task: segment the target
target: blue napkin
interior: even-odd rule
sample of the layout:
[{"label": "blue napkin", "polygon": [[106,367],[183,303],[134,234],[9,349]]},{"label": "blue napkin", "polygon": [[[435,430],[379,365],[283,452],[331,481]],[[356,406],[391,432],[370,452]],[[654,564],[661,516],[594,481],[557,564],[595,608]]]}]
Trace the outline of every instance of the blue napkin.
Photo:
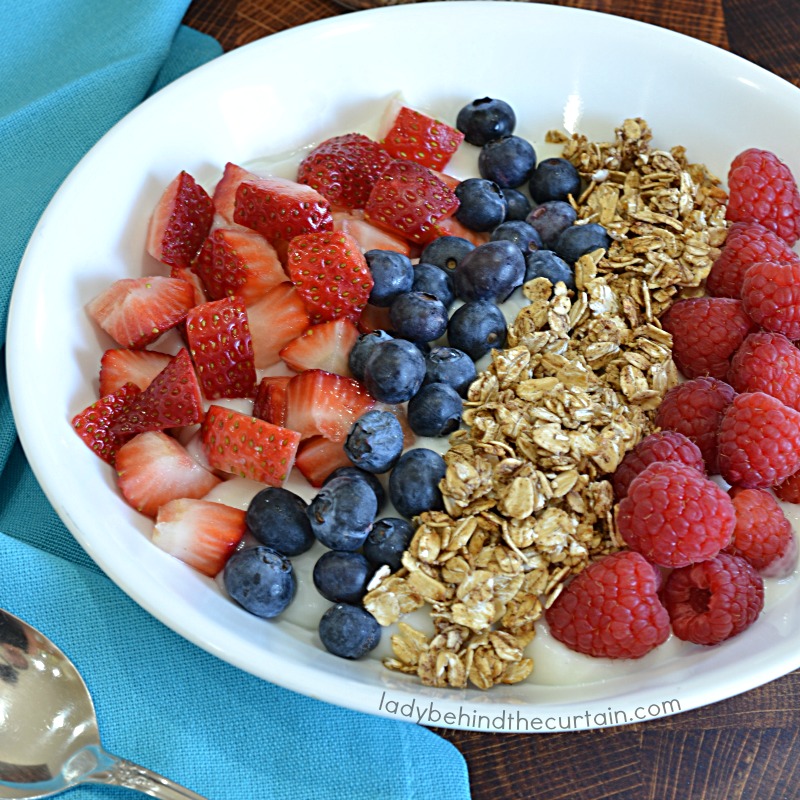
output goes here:
[{"label": "blue napkin", "polygon": [[[288,691],[237,670],[185,641],[137,606],[104,576],[61,524],[32,475],[15,435],[4,371],[0,376],[0,604],[44,631],[78,664],[94,697],[106,749],[170,777],[213,800],[362,798],[458,800],[469,797],[467,770],[461,755],[447,742],[424,728],[341,709]],[[0,209],[0,346],[4,345],[8,303],[16,270],[36,221],[66,174],[101,135],[150,93],[221,52],[216,41],[180,25],[189,0],[28,0],[0,5]],[[70,793],[75,799],[131,796],[126,790],[82,786]]]}]

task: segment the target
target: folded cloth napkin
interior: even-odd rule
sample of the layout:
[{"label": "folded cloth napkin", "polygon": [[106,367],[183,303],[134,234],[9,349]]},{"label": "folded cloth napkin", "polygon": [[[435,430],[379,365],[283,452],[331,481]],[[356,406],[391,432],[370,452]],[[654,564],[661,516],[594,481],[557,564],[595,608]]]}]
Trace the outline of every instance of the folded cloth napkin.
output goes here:
[{"label": "folded cloth napkin", "polygon": [[[269,798],[459,799],[469,797],[466,766],[459,752],[427,729],[346,710],[292,693],[234,668],[190,644],[143,611],[103,575],[59,521],[33,477],[15,435],[4,372],[0,386],[0,605],[42,629],[78,664],[95,698],[103,741],[108,750],[160,772],[214,800],[258,800]],[[73,166],[101,135],[152,91],[220,53],[218,43],[180,24],[189,0],[26,0],[0,5],[0,175],[0,331],[3,338],[13,280],[26,243],[48,201]],[[75,799],[130,795],[122,790],[82,786],[71,793]]]}]

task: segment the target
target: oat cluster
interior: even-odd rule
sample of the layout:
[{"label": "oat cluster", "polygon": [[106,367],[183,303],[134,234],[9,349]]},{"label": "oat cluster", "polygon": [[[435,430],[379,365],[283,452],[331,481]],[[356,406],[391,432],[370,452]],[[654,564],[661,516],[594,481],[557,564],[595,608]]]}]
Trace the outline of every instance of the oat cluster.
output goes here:
[{"label": "oat cluster", "polygon": [[[666,391],[678,382],[669,337],[657,318],[676,298],[699,293],[726,234],[725,191],[703,165],[689,163],[681,146],[668,151],[652,149],[650,129],[642,119],[628,119],[616,130],[613,142],[595,143],[580,135],[548,134],[548,141],[559,143],[588,186],[574,203],[581,221],[602,223],[614,240],[607,254],[600,250],[582,257],[576,265],[576,291],[538,277],[522,287],[528,302],[510,327],[506,349],[492,351],[492,362],[471,386],[464,411],[465,427],[453,434],[445,458],[448,470],[440,485],[446,509],[420,514],[414,537],[397,573],[380,572],[363,602],[382,626],[400,623],[391,639],[394,656],[384,662],[388,668],[417,676],[425,685],[487,688],[524,681],[535,666],[524,650],[534,638],[536,623],[569,579],[599,556],[619,549],[622,543],[615,530],[613,492],[609,478],[627,452],[653,429],[654,413]],[[431,637],[400,620],[404,615],[428,604],[435,632]]]}]

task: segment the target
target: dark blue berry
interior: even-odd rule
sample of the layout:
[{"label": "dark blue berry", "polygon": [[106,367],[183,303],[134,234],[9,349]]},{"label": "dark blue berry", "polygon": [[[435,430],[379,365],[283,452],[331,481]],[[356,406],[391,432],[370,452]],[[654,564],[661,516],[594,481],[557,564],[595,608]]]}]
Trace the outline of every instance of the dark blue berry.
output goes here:
[{"label": "dark blue berry", "polygon": [[364,555],[355,552],[327,551],[315,563],[312,574],[314,585],[322,596],[331,602],[356,604],[360,603],[366,591],[366,587],[375,569]]},{"label": "dark blue berry", "polygon": [[364,414],[356,420],[344,443],[344,451],[356,467],[371,473],[383,473],[390,469],[398,459],[403,449],[403,429],[397,417],[389,411],[374,409]]},{"label": "dark blue berry", "polygon": [[389,496],[395,508],[401,516],[410,519],[426,510],[442,510],[444,507],[442,494],[439,488],[439,483],[446,473],[446,465],[441,455],[427,448],[415,448],[405,452],[398,461],[390,475],[389,482]]},{"label": "dark blue berry", "polygon": [[463,133],[467,142],[480,147],[492,140],[512,133],[516,124],[516,116],[511,106],[506,101],[485,97],[474,100],[459,110],[456,120],[456,128]]},{"label": "dark blue berry", "polygon": [[378,511],[380,511],[386,502],[386,494],[383,485],[376,475],[353,466],[344,466],[336,469],[326,478],[322,485],[325,485],[335,478],[343,476],[347,476],[362,480],[371,488],[375,495]]},{"label": "dark blue berry", "polygon": [[507,207],[505,221],[514,220],[525,220],[528,215],[531,211],[531,202],[525,194],[513,188],[505,188],[503,192]]},{"label": "dark blue berry", "polygon": [[455,293],[451,274],[444,269],[430,263],[420,262],[414,268],[414,278],[412,286],[412,291],[425,293],[436,297],[446,308],[450,307],[455,299]]},{"label": "dark blue berry", "polygon": [[364,370],[364,384],[370,394],[378,401],[393,404],[407,402],[419,389],[425,376],[425,356],[413,343],[402,339],[394,339],[376,346],[367,361]]},{"label": "dark blue berry", "polygon": [[490,231],[505,219],[507,207],[503,193],[497,183],[481,178],[469,178],[458,184],[454,191],[460,202],[459,207],[455,213],[455,218],[465,226],[475,231]]},{"label": "dark blue berry", "polygon": [[307,503],[298,495],[286,489],[277,487],[267,487],[256,493],[249,504],[246,514],[245,520],[248,531],[261,543],[287,556],[296,556],[310,549],[314,542],[314,537],[307,514]]},{"label": "dark blue berry", "polygon": [[443,236],[435,239],[422,250],[420,257],[420,262],[431,264],[439,267],[447,272],[452,273],[462,258],[469,252],[475,248],[474,244],[468,240],[457,236]]},{"label": "dark blue berry", "polygon": [[401,559],[403,553],[408,547],[414,534],[414,529],[406,519],[389,517],[376,520],[363,546],[363,552],[367,559],[375,566],[388,565],[393,572],[399,570],[402,565]]},{"label": "dark blue berry", "polygon": [[518,246],[509,241],[501,240],[488,242],[477,247],[461,261],[454,274],[454,286],[458,297],[466,301],[481,301],[502,302],[523,282],[525,271],[524,255]]},{"label": "dark blue berry", "polygon": [[568,202],[555,200],[545,202],[533,209],[525,220],[539,232],[543,247],[547,249],[553,248],[562,232],[577,220],[577,212]]},{"label": "dark blue berry", "polygon": [[354,551],[361,547],[371,527],[377,511],[377,502],[374,492],[364,481],[354,477],[342,476],[330,481],[322,487],[309,505],[307,511],[314,535],[324,545],[332,550]]},{"label": "dark blue berry", "polygon": [[525,282],[540,277],[546,278],[554,285],[560,281],[564,283],[568,289],[576,290],[575,278],[573,270],[566,262],[553,252],[548,250],[541,250],[536,252],[529,253],[526,259],[526,269]]},{"label": "dark blue berry", "polygon": [[369,612],[358,606],[339,603],[327,610],[320,620],[318,631],[322,643],[329,652],[342,658],[357,659],[365,655],[377,646],[381,637],[381,626]]},{"label": "dark blue berry", "polygon": [[466,302],[452,314],[448,327],[448,340],[450,345],[465,352],[475,361],[494,348],[502,348],[506,341],[507,325],[504,315],[496,304],[484,301]]},{"label": "dark blue berry", "polygon": [[574,264],[581,256],[599,249],[608,250],[611,240],[605,228],[596,222],[586,224],[577,224],[565,229],[559,237],[553,250],[569,264]]},{"label": "dark blue berry", "polygon": [[369,296],[368,303],[380,307],[389,307],[396,297],[403,293],[410,291],[413,280],[413,266],[408,256],[398,252],[382,250],[371,250],[364,253],[365,258],[373,278],[374,284]]},{"label": "dark blue berry", "polygon": [[529,188],[533,200],[539,203],[555,200],[566,201],[569,195],[577,199],[580,192],[581,180],[579,173],[572,163],[566,159],[558,157],[552,157],[540,162],[530,177]]},{"label": "dark blue berry", "polygon": [[352,374],[358,381],[363,381],[365,366],[368,359],[374,347],[380,343],[392,340],[393,338],[390,334],[383,330],[378,330],[360,335],[351,349],[349,356],[349,367]]},{"label": "dark blue berry", "polygon": [[223,572],[223,583],[228,594],[247,611],[262,618],[273,618],[285,610],[294,598],[297,587],[297,583],[291,562],[287,557],[268,547],[257,546],[236,552],[229,558]]},{"label": "dark blue berry", "polygon": [[414,291],[402,294],[395,299],[390,308],[390,318],[393,329],[399,337],[415,342],[429,342],[439,338],[447,330],[448,312],[444,304],[435,296],[422,292]]},{"label": "dark blue berry", "polygon": [[540,249],[542,246],[542,241],[538,231],[525,221],[519,220],[507,220],[495,228],[492,232],[490,238],[491,241],[508,241],[514,244],[525,254],[531,251]]},{"label": "dark blue berry", "polygon": [[485,144],[481,149],[478,159],[478,168],[480,176],[497,184],[501,190],[507,188],[517,188],[529,180],[536,166],[536,154],[534,149],[528,141],[518,136],[511,135],[495,139]]},{"label": "dark blue berry", "polygon": [[472,359],[464,352],[453,347],[434,347],[426,357],[426,374],[423,385],[439,382],[448,384],[462,397],[466,397],[468,389],[477,376],[476,368]]},{"label": "dark blue berry", "polygon": [[460,426],[463,403],[459,394],[450,385],[439,382],[434,382],[423,386],[415,396],[408,402],[408,423],[412,430],[419,436],[439,437],[448,435]]}]

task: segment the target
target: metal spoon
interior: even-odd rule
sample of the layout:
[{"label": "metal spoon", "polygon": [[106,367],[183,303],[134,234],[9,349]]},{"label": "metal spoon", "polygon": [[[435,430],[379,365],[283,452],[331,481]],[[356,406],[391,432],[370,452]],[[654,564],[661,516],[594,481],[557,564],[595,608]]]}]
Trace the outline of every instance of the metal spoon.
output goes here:
[{"label": "metal spoon", "polygon": [[62,651],[38,631],[10,613],[0,609],[0,798],[7,800],[27,800],[52,796],[82,783],[97,783],[125,787],[162,800],[205,800],[201,796],[145,768],[107,753],[101,746],[94,706],[86,685],[75,667]]}]

